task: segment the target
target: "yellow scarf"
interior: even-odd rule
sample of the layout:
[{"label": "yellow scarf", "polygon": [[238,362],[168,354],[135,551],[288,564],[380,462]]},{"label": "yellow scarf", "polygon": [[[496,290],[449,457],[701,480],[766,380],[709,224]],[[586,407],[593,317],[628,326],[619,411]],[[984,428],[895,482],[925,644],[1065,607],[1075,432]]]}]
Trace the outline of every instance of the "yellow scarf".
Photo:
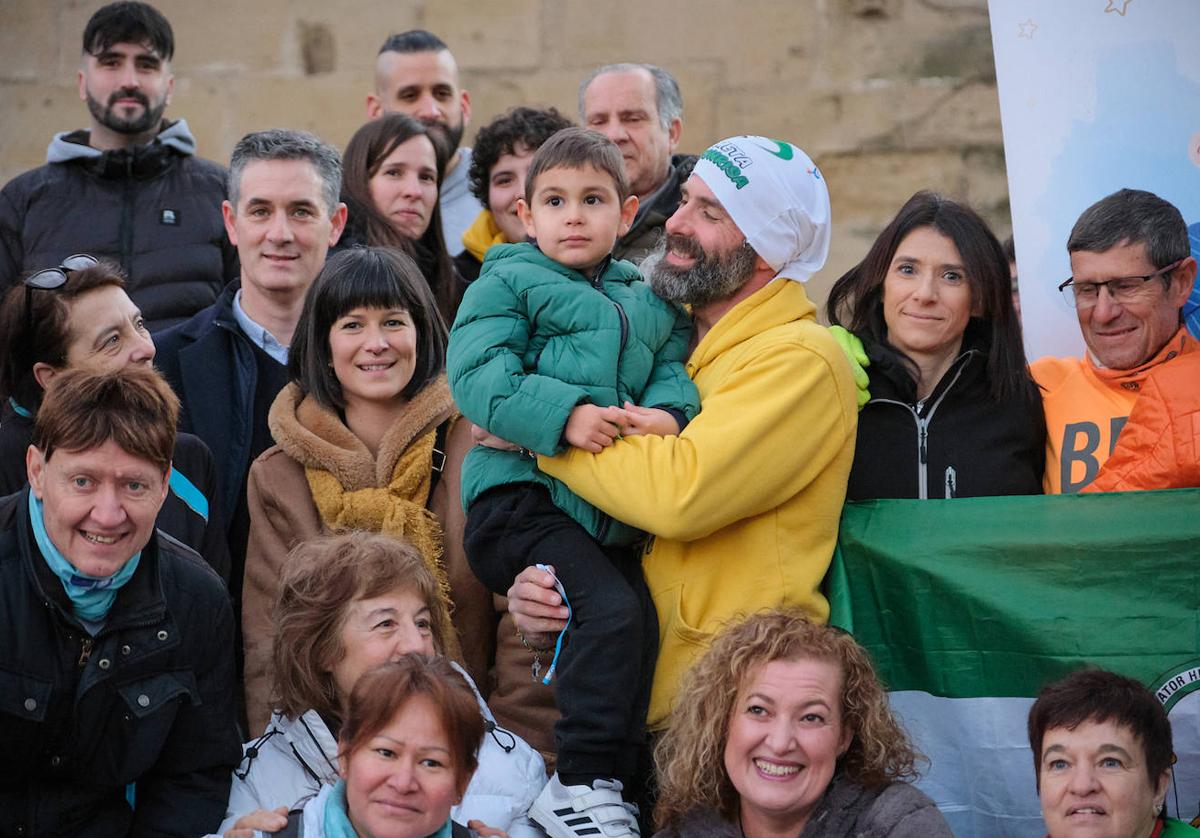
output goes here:
[{"label": "yellow scarf", "polygon": [[347,490],[330,471],[307,465],[305,471],[312,495],[323,524],[333,533],[360,530],[377,532],[405,539],[419,549],[427,564],[438,580],[440,590],[446,605],[450,606],[449,588],[445,570],[441,561],[443,550],[442,530],[437,517],[423,505],[430,492],[432,460],[436,431],[430,431],[406,447],[398,458],[388,485]]},{"label": "yellow scarf", "polygon": [[482,263],[489,248],[496,244],[506,243],[507,239],[496,224],[493,213],[489,210],[482,210],[475,220],[462,235],[462,239],[465,249],[478,261]]},{"label": "yellow scarf", "polygon": [[310,397],[301,397],[295,383],[283,389],[273,405],[269,417],[270,428],[281,448],[304,466],[308,484],[323,525],[331,532],[358,530],[379,532],[407,540],[418,549],[437,581],[447,620],[440,630],[448,657],[461,658],[456,632],[448,619],[452,606],[447,575],[443,562],[443,531],[438,519],[426,506],[430,494],[437,427],[457,414],[444,375],[420,390],[410,401],[401,419],[386,433],[375,456],[342,422],[336,413],[319,405]]}]

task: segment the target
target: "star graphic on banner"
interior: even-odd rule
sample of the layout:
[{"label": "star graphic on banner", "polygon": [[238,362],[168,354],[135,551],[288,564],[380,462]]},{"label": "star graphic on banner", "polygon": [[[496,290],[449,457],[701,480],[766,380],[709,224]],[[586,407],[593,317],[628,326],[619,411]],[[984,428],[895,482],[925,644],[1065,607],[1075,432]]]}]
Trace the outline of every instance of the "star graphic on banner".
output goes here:
[{"label": "star graphic on banner", "polygon": [[[1034,34],[1038,27],[1036,23],[1031,20],[1033,19],[1028,19],[1024,22],[1019,24],[1019,32],[1018,37],[1023,38],[1032,39]],[[1128,0],[1124,0],[1124,2],[1128,2]]]},{"label": "star graphic on banner", "polygon": [[1104,11],[1106,13],[1112,13],[1114,12],[1122,16],[1126,16],[1126,11],[1132,0],[1107,0],[1107,5]]}]

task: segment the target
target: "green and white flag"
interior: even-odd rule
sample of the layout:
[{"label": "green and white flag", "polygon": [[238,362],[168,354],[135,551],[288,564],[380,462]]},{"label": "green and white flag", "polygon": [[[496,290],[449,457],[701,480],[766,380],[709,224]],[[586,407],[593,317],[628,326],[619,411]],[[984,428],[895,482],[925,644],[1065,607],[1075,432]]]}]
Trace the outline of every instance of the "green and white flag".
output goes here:
[{"label": "green and white flag", "polygon": [[1200,646],[1200,489],[1164,492],[913,501],[891,500],[847,504],[843,516],[838,550],[827,583],[832,609],[831,622],[848,630],[869,650],[908,731],[930,762],[919,785],[937,802],[958,837],[1044,836],[1026,730],[1027,713],[1041,686],[1087,664],[1126,673],[1153,688],[1169,710],[1177,758],[1174,786],[1167,795],[1167,812],[1190,821],[1200,813]]}]

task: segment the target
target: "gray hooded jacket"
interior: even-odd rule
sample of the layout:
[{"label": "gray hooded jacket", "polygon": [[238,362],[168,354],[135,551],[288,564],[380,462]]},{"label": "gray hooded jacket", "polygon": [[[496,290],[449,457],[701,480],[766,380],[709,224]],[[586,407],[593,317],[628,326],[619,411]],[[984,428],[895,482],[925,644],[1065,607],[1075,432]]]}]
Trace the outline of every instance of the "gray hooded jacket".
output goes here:
[{"label": "gray hooded jacket", "polygon": [[195,156],[195,142],[185,120],[166,123],[151,144],[103,152],[89,146],[89,131],[56,133],[48,148],[46,164],[12,179],[0,192],[0,291],[17,282],[28,272],[59,265],[70,254],[85,253],[119,263],[127,275],[126,289],[154,331],[183,320],[212,303],[224,285],[238,275],[236,254],[225,233],[220,208],[225,196],[225,168]]}]

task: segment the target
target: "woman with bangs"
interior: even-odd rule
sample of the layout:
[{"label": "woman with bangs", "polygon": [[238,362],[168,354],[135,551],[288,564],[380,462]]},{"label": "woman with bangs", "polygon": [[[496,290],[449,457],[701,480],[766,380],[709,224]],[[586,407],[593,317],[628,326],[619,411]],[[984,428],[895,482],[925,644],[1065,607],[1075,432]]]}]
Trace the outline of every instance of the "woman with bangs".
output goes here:
[{"label": "woman with bangs", "polygon": [[429,286],[445,324],[452,324],[464,287],[444,242],[439,197],[448,155],[438,135],[416,119],[402,114],[387,114],[364,125],[352,136],[343,156],[342,200],[348,207],[347,224],[336,251],[359,245],[396,248],[413,257]]},{"label": "woman with bangs", "polygon": [[443,628],[445,653],[462,659],[474,679],[485,684],[495,636],[495,616],[490,595],[471,573],[461,544],[465,518],[460,499],[461,462],[471,443],[469,423],[460,420],[444,376],[446,329],[430,289],[411,258],[391,248],[351,248],[330,258],[308,291],[289,357],[289,383],[273,403],[267,420],[276,443],[251,465],[247,493],[251,521],[243,599],[247,715],[253,732],[261,731],[269,718],[270,651],[273,633],[270,616],[290,548],[320,533],[362,530],[404,538],[418,549],[439,582],[444,603],[453,606],[454,624]]},{"label": "woman with bangs", "polygon": [[855,455],[848,486],[847,500],[886,498],[948,498],[1041,493],[1045,456],[1045,423],[1040,394],[1027,371],[1005,252],[984,221],[970,207],[930,192],[919,192],[911,197],[874,242],[865,259],[835,282],[825,307],[836,334],[862,342],[849,352],[869,377],[869,400],[860,412]]}]

